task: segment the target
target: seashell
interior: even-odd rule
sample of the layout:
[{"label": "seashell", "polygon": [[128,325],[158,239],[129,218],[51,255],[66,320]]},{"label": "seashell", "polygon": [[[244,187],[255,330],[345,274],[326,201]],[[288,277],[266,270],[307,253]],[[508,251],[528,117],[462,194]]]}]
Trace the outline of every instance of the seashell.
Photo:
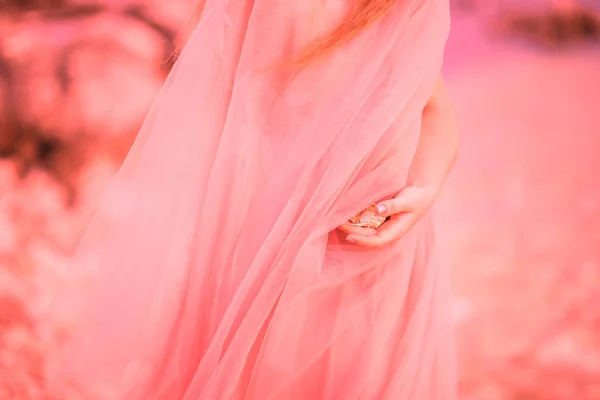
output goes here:
[{"label": "seashell", "polygon": [[375,204],[369,207],[357,214],[349,220],[352,225],[369,228],[377,229],[385,222],[387,218],[383,216],[379,216],[376,212]]}]

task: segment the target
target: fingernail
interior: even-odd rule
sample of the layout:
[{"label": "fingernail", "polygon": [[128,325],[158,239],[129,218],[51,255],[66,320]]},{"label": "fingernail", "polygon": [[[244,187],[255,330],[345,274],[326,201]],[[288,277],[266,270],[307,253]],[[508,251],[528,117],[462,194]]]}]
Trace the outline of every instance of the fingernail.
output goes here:
[{"label": "fingernail", "polygon": [[357,241],[352,237],[348,236],[347,235],[346,240],[351,243],[355,243]]},{"label": "fingernail", "polygon": [[376,209],[377,213],[381,215],[385,213],[386,212],[386,208],[385,205],[381,204],[380,204],[376,206]]}]

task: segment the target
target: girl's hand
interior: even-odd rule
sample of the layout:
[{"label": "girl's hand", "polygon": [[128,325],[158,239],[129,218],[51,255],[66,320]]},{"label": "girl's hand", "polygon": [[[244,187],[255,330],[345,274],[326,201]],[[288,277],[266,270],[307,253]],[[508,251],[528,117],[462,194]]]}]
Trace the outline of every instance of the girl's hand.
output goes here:
[{"label": "girl's hand", "polygon": [[348,234],[346,240],[351,243],[360,246],[375,248],[383,247],[400,239],[419,221],[431,206],[437,196],[437,190],[413,186],[406,186],[395,198],[379,203],[376,208],[377,213],[382,216],[386,216],[390,219],[377,229],[363,228],[347,224],[340,226],[340,230]]}]

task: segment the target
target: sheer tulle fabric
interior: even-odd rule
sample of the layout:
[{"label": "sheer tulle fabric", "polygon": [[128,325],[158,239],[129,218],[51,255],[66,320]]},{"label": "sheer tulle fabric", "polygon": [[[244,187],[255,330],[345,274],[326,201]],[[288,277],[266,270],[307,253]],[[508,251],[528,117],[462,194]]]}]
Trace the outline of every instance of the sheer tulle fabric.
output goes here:
[{"label": "sheer tulle fabric", "polygon": [[[394,13],[326,59],[294,74],[275,66],[334,25],[344,11],[344,0],[323,1],[209,0],[201,21],[169,77],[128,156],[83,239],[72,268],[97,271],[89,302],[78,302],[77,326],[59,379],[86,400],[285,400],[289,399],[454,400],[454,357],[446,271],[439,258],[431,218],[427,217],[396,245],[372,251],[351,246],[334,229],[366,206],[398,191],[403,186],[420,129],[420,115],[438,75],[449,24],[447,0],[402,0]],[[51,308],[56,313],[72,303],[60,292]]]}]

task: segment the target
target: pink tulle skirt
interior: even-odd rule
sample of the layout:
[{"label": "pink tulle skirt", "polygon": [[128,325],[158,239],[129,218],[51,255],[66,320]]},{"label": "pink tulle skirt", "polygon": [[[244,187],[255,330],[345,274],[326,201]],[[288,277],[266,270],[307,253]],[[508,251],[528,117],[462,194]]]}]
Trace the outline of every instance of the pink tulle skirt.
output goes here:
[{"label": "pink tulle skirt", "polygon": [[396,193],[404,184],[419,135],[421,113],[438,77],[449,24],[447,0],[402,0],[391,15],[324,60],[295,73],[272,67],[332,27],[344,10],[345,0],[320,1],[209,0],[201,21],[166,82],[120,172],[103,199],[68,271],[85,271],[94,277],[88,300],[74,299],[60,289],[50,311],[69,316],[75,328],[56,382],[58,397],[91,400],[455,400],[455,364],[447,268],[439,254],[432,218],[428,215],[398,243],[381,249],[365,249],[349,245],[335,228],[373,202]]}]

